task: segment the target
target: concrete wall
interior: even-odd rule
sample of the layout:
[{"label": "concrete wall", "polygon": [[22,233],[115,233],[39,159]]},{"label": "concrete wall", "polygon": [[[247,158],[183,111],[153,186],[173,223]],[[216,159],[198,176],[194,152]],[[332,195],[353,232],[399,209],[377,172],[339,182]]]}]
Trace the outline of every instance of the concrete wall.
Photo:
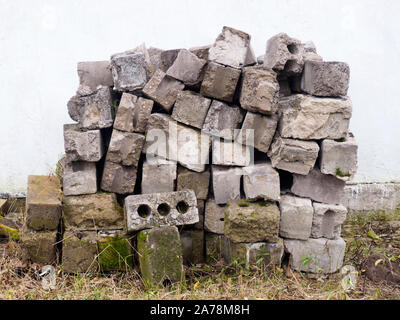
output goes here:
[{"label": "concrete wall", "polygon": [[167,49],[211,44],[225,24],[246,31],[252,35],[252,43],[257,56],[264,53],[267,39],[277,33],[284,32],[303,41],[313,40],[324,60],[336,60],[349,62],[351,69],[351,81],[349,93],[353,101],[354,111],[351,127],[359,143],[359,171],[354,181],[400,181],[400,124],[400,92],[397,79],[400,72],[400,44],[398,14],[400,10],[400,1],[394,0],[377,1],[365,0],[352,1],[298,0],[239,1],[157,0],[148,1],[102,0],[0,0],[0,173],[0,192],[16,192],[25,190],[28,174],[47,174],[54,170],[56,162],[63,151],[62,125],[71,121],[67,115],[66,103],[79,85],[75,67],[78,61],[108,59],[111,54],[132,48],[145,41],[146,45]]}]

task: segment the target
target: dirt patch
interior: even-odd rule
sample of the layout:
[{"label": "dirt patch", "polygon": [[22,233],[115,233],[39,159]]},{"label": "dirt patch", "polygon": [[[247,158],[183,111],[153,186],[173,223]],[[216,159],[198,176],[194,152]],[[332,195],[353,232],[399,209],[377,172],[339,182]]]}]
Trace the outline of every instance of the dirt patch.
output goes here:
[{"label": "dirt patch", "polygon": [[373,254],[368,257],[365,263],[364,267],[366,276],[371,280],[377,282],[384,281],[388,283],[396,285],[400,285],[400,267],[398,261],[393,261],[384,255],[382,254]]}]

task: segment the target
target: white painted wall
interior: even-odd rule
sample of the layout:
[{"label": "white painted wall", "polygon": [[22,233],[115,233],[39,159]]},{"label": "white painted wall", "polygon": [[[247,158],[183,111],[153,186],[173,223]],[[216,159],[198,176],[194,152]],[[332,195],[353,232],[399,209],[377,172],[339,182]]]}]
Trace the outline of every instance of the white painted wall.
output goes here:
[{"label": "white painted wall", "polygon": [[400,0],[375,1],[369,0],[336,1],[316,0],[268,0],[263,1],[215,0],[154,0],[148,1],[106,0],[0,0],[0,192],[25,191],[27,174],[47,174],[53,170],[59,157],[63,152],[62,124],[70,122],[65,104],[79,86],[75,67],[78,61],[101,60],[108,59],[111,54],[135,47],[144,41],[146,45],[167,49],[211,44],[225,24],[252,34],[252,44],[257,55],[263,55],[267,39],[280,31],[304,41],[313,40],[324,59],[349,62],[351,69],[351,81],[349,93],[353,101],[354,110],[351,128],[359,143],[359,170],[355,181],[400,181],[400,91],[398,81],[400,70]]}]

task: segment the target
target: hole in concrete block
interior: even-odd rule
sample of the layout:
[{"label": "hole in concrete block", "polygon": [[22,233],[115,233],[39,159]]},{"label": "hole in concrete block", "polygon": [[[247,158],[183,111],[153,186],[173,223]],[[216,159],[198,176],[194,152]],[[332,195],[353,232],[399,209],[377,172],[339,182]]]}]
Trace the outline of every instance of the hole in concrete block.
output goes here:
[{"label": "hole in concrete block", "polygon": [[220,221],[224,222],[224,218],[220,218]]},{"label": "hole in concrete block", "polygon": [[294,54],[298,53],[298,48],[296,44],[289,44],[287,47],[289,52],[292,54]]},{"label": "hole in concrete block", "polygon": [[158,213],[162,216],[167,216],[170,212],[170,207],[167,203],[163,203],[159,205],[157,209]]},{"label": "hole in concrete block", "polygon": [[189,210],[189,206],[185,201],[181,201],[177,203],[176,209],[177,209],[179,213],[183,214],[187,212]]},{"label": "hole in concrete block", "polygon": [[151,213],[151,209],[148,205],[144,204],[143,204],[139,206],[137,210],[140,217],[144,218],[148,217]]}]

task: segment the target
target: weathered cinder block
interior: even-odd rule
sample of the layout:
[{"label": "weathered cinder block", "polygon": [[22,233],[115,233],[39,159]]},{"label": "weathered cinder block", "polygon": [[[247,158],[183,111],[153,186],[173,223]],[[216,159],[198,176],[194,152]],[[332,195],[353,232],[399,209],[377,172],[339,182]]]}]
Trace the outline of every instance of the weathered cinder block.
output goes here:
[{"label": "weathered cinder block", "polygon": [[272,144],[268,154],[271,160],[273,167],[283,170],[303,175],[307,175],[314,166],[318,157],[319,149],[318,143],[311,141],[304,141],[293,139],[286,139],[278,136]]},{"label": "weathered cinder block", "polygon": [[206,200],[208,195],[210,180],[210,170],[208,169],[205,171],[200,173],[193,171],[187,169],[180,166],[178,170],[177,185],[177,191],[186,190],[192,190],[195,192],[196,198],[202,200]]},{"label": "weathered cinder block", "polygon": [[275,242],[278,240],[280,213],[278,206],[274,204],[265,202],[251,203],[241,200],[235,200],[228,202],[226,208],[226,212],[224,220],[224,235],[234,242]]},{"label": "weathered cinder block", "polygon": [[250,44],[251,36],[244,32],[230,27],[224,26],[221,33],[220,33],[215,42],[209,50],[209,55],[208,60],[236,68],[240,68],[246,65],[249,53],[248,53]]},{"label": "weathered cinder block", "polygon": [[199,222],[199,217],[197,207],[197,201],[194,192],[191,190],[187,190],[183,191],[136,195],[132,195],[125,198],[125,206],[124,206],[127,222],[127,233],[160,226],[193,224]]},{"label": "weathered cinder block", "polygon": [[253,67],[246,67],[243,71],[242,83],[240,95],[240,103],[241,107],[249,111],[270,115],[276,113],[278,109],[279,95],[280,88],[277,79],[277,75],[273,70],[259,66],[255,66]]},{"label": "weathered cinder block", "polygon": [[62,194],[59,179],[55,176],[36,176],[32,175],[28,177],[27,193],[26,202],[26,225],[30,228],[37,231],[46,230],[57,230],[61,216],[61,196]]},{"label": "weathered cinder block", "polygon": [[230,260],[230,255],[229,251],[230,247],[228,238],[221,234],[209,233],[205,233],[206,253],[206,257],[207,263],[219,263],[223,258],[226,262]]},{"label": "weathered cinder block", "polygon": [[200,59],[206,60],[207,61],[209,57],[209,49],[213,46],[211,45],[204,45],[206,46],[202,46],[189,48],[189,51],[194,54]]},{"label": "weathered cinder block", "polygon": [[279,235],[284,238],[306,240],[310,237],[313,219],[313,208],[311,200],[288,195],[282,195],[279,204],[280,209],[281,213],[280,228]]},{"label": "weathered cinder block", "polygon": [[174,62],[171,66],[167,71],[166,74],[171,77],[176,79],[184,83],[185,85],[192,86],[201,82],[202,78],[202,71],[207,61],[199,59],[196,55],[185,49],[179,50],[179,52]]},{"label": "weathered cinder block", "polygon": [[257,113],[247,112],[243,123],[240,131],[237,136],[236,141],[245,145],[254,147],[260,151],[265,153],[268,151],[276,130],[278,122],[278,115],[267,116],[263,115]]},{"label": "weathered cinder block", "polygon": [[311,238],[307,240],[284,240],[285,251],[290,255],[290,265],[291,269],[301,272],[324,273],[334,273],[342,267],[346,244],[342,237],[335,240],[323,239],[325,238],[313,239]]},{"label": "weathered cinder block", "polygon": [[132,132],[144,133],[147,127],[148,120],[150,116],[153,107],[154,101],[140,97],[127,93],[123,93],[121,99],[117,112],[113,128],[121,131]]},{"label": "weathered cinder block", "polygon": [[314,212],[312,225],[311,234],[311,238],[319,238],[336,239],[340,237],[342,223],[346,220],[347,210],[343,205],[332,205],[317,203],[313,202]]},{"label": "weathered cinder block", "polygon": [[112,133],[111,140],[107,152],[106,161],[114,162],[115,163],[119,163],[125,166],[130,166],[137,167],[143,146],[144,146],[145,139],[144,135],[129,132],[125,132],[114,129]]},{"label": "weathered cinder block", "polygon": [[204,232],[201,230],[183,230],[180,234],[180,239],[182,247],[183,257],[183,262],[185,265],[189,265],[203,263],[205,259],[204,254]]},{"label": "weathered cinder block", "polygon": [[343,197],[343,191],[345,186],[345,182],[331,175],[325,175],[321,173],[318,169],[314,168],[307,176],[295,174],[293,176],[293,184],[291,188],[291,192],[301,197],[306,197],[319,202],[331,204],[340,204]]},{"label": "weathered cinder block", "polygon": [[349,64],[342,62],[333,62],[311,61],[307,61],[304,66],[304,70],[301,81],[301,89],[305,92],[315,96],[329,97],[346,96],[349,85],[350,71]]},{"label": "weathered cinder block", "polygon": [[112,103],[111,90],[109,87],[99,86],[91,95],[81,96],[78,95],[71,98],[67,104],[70,117],[75,121],[79,122],[79,126],[84,129],[89,130],[101,129],[111,127],[113,124]]},{"label": "weathered cinder block", "polygon": [[212,145],[212,165],[235,166],[249,166],[252,156],[253,149],[251,147],[243,145],[234,141],[222,140],[218,138],[214,138]]},{"label": "weathered cinder block", "polygon": [[246,199],[251,200],[256,200],[260,199],[267,200],[278,201],[280,198],[280,180],[279,173],[273,169],[270,163],[258,163],[243,168],[243,187]]},{"label": "weathered cinder block", "polygon": [[144,88],[150,76],[151,72],[148,62],[144,53],[136,51],[138,52],[129,52],[114,54],[111,58],[111,68],[114,81],[114,90],[121,91],[133,91],[140,90]]},{"label": "weathered cinder block", "polygon": [[211,62],[209,62],[207,66],[201,87],[200,93],[205,96],[215,98],[224,101],[228,102],[232,102],[241,71],[237,69]]},{"label": "weathered cinder block", "polygon": [[49,265],[53,264],[57,262],[57,231],[44,231],[38,232],[30,229],[25,226],[21,233],[21,242],[22,256],[24,260],[29,260],[35,263],[43,265]]},{"label": "weathered cinder block", "polygon": [[78,161],[97,162],[103,157],[104,153],[104,148],[103,139],[100,130],[94,130],[84,131],[80,130],[77,124],[64,124],[64,146],[66,154],[68,161]]},{"label": "weathered cinder block", "polygon": [[224,222],[226,207],[225,205],[220,205],[216,204],[215,200],[211,199],[207,199],[205,206],[204,227],[204,229],[207,231],[218,234],[224,234]]},{"label": "weathered cinder block", "polygon": [[173,64],[177,57],[179,53],[182,49],[170,49],[168,50],[163,50],[160,55],[160,68],[163,72],[167,72],[167,71]]},{"label": "weathered cinder block", "polygon": [[144,194],[156,193],[167,192],[173,192],[175,188],[175,181],[177,178],[177,163],[172,161],[164,160],[155,160],[155,159],[150,162],[146,161],[143,163],[142,172],[141,193]]},{"label": "weathered cinder block", "polygon": [[238,243],[230,242],[230,261],[226,261],[229,263],[240,260],[239,261],[245,264],[245,267],[256,266],[263,267],[280,266],[282,261],[284,251],[283,240],[279,238],[277,242],[268,242],[246,243]]},{"label": "weathered cinder block", "polygon": [[264,60],[264,66],[275,70],[288,75],[298,74],[302,72],[304,64],[303,56],[304,52],[304,48],[300,41],[296,39],[290,37],[285,33],[279,33],[271,38],[267,41],[267,45],[266,52]]},{"label": "weathered cinder block", "polygon": [[77,70],[80,84],[77,93],[82,96],[91,94],[96,90],[98,86],[105,86],[112,87],[114,83],[110,67],[110,61],[91,61],[89,62],[79,62],[77,65]]},{"label": "weathered cinder block", "polygon": [[352,178],[356,172],[358,163],[357,156],[358,146],[354,138],[350,135],[344,139],[346,140],[340,142],[326,139],[322,141],[321,146],[320,168],[322,173],[334,175],[338,178],[346,181]]},{"label": "weathered cinder block", "polygon": [[308,61],[323,61],[323,58],[317,54],[316,46],[315,45],[312,41],[308,41],[308,42],[302,44],[304,48],[304,50],[303,59],[305,63]]},{"label": "weathered cinder block", "polygon": [[206,169],[206,165],[209,161],[210,137],[200,131],[178,123],[174,121],[168,115],[155,113],[151,115],[146,136],[146,141],[144,151],[147,155],[148,160],[150,155],[155,156],[177,162],[188,169],[198,172],[202,172]]},{"label": "weathered cinder block", "polygon": [[75,195],[92,194],[97,192],[97,176],[96,163],[92,162],[85,162],[79,161],[77,162],[66,162],[65,164],[63,178],[63,192],[65,196]]},{"label": "weathered cinder block", "polygon": [[191,126],[202,129],[203,125],[209,109],[211,102],[211,100],[204,97],[194,92],[190,91],[182,91],[178,93],[176,101],[173,109],[172,118],[177,121],[185,124]]},{"label": "weathered cinder block", "polygon": [[167,76],[162,70],[157,70],[152,77],[148,82],[142,91],[145,95],[159,104],[168,112],[172,107],[175,102],[178,93],[184,89],[184,84],[171,77]]},{"label": "weathered cinder block", "polygon": [[159,285],[163,285],[165,281],[170,282],[179,282],[184,281],[185,278],[183,266],[182,247],[178,230],[175,226],[164,226],[162,227],[154,228],[149,230],[145,230],[140,232],[137,237],[137,249],[139,257],[140,268],[143,280],[146,284],[155,286]]},{"label": "weathered cinder block", "polygon": [[65,228],[68,230],[72,229],[89,230],[93,230],[106,229],[110,230],[115,229],[124,229],[124,214],[123,210],[118,203],[115,194],[109,193],[97,193],[92,195],[74,196],[63,196],[63,215]]},{"label": "weathered cinder block", "polygon": [[243,120],[244,116],[243,110],[238,107],[234,106],[229,106],[228,104],[218,101],[214,100],[211,104],[204,122],[203,131],[209,134],[230,140],[233,140],[236,134],[235,129],[239,129]]},{"label": "weathered cinder block", "polygon": [[136,182],[137,174],[137,168],[132,166],[124,166],[120,164],[106,161],[104,167],[101,183],[101,189],[105,191],[120,194],[126,194],[133,193]]},{"label": "weathered cinder block", "polygon": [[279,105],[282,115],[280,119],[279,127],[280,135],[285,138],[294,138],[306,140],[329,139],[339,139],[347,137],[350,118],[352,113],[352,105],[349,98],[321,98],[297,94],[287,97],[281,98]]},{"label": "weathered cinder block", "polygon": [[240,188],[242,173],[242,169],[234,167],[214,166],[213,164],[212,169],[212,184],[214,197],[217,204],[225,204],[231,200],[240,199]]},{"label": "weathered cinder block", "polygon": [[97,233],[98,259],[99,265],[101,271],[127,271],[133,267],[133,256],[132,252],[133,247],[131,243],[131,239],[125,236],[121,230],[102,230]]},{"label": "weathered cinder block", "polygon": [[94,272],[99,269],[99,265],[97,257],[98,252],[97,241],[97,231],[83,231],[71,230],[64,233],[62,244],[62,268],[65,273],[77,273]]}]

